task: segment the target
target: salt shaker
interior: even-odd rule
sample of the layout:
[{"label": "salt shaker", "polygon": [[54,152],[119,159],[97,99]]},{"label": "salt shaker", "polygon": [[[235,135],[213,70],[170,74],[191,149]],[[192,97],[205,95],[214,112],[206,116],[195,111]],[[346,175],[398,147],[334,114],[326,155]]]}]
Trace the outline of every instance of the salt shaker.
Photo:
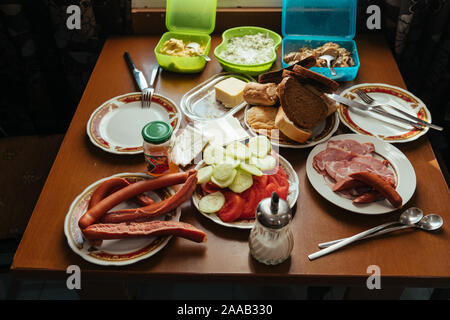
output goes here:
[{"label": "salt shaker", "polygon": [[260,262],[269,265],[275,265],[284,261],[290,256],[294,242],[292,232],[290,228],[290,223],[292,219],[291,211],[288,202],[279,198],[278,194],[274,192],[270,198],[263,199],[259,204],[257,208],[255,223],[249,237],[249,242],[250,252],[253,257]]}]

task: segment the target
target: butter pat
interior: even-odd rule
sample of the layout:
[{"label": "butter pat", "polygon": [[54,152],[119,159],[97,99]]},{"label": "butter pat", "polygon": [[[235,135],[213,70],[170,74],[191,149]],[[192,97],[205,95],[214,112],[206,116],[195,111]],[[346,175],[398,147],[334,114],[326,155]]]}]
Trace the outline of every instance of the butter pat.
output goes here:
[{"label": "butter pat", "polygon": [[218,83],[214,86],[215,90],[215,94],[216,100],[220,101],[226,108],[231,108],[243,102],[244,101],[243,97],[243,93],[246,82],[233,77],[230,77]]}]

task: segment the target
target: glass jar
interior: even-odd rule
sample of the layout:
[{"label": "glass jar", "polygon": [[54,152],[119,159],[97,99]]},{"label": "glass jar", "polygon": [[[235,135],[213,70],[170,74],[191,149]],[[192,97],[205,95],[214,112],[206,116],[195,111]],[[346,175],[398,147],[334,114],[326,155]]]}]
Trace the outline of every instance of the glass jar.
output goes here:
[{"label": "glass jar", "polygon": [[275,191],[270,198],[263,199],[258,206],[254,225],[250,233],[249,240],[250,254],[257,260],[262,263],[269,265],[276,265],[288,259],[292,251],[294,243],[293,235],[290,226],[290,222],[292,218],[289,205],[285,200],[279,198]]},{"label": "glass jar", "polygon": [[172,135],[173,131],[171,126],[167,122],[161,121],[153,121],[144,126],[142,130],[143,141],[143,148],[147,171],[148,174],[154,176],[160,176],[165,174],[178,172],[178,166],[171,160],[171,153],[173,145]]}]

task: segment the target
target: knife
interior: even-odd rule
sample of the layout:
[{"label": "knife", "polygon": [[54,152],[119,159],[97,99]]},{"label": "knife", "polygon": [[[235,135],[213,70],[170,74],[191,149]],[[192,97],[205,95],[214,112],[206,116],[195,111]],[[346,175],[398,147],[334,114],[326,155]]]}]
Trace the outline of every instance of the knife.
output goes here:
[{"label": "knife", "polygon": [[386,117],[412,126],[419,129],[423,129],[423,125],[419,123],[405,119],[403,118],[387,112],[373,107],[374,106],[365,105],[361,103],[345,98],[339,95],[333,94],[327,94],[328,97],[335,101],[357,109],[365,111],[370,111],[381,115]]},{"label": "knife", "polygon": [[136,83],[141,91],[142,91],[149,86],[148,85],[143,73],[139,70],[137,69],[132,60],[128,52],[126,52],[125,51],[124,56],[135,79]]}]

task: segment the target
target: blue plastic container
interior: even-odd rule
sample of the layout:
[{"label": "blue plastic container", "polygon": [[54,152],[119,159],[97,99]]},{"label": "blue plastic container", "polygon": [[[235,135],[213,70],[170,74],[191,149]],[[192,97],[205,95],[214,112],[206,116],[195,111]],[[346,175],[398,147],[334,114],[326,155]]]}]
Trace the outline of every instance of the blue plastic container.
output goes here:
[{"label": "blue plastic container", "polygon": [[[304,46],[308,46],[312,48],[316,48],[328,42],[332,42],[336,43],[350,51],[355,64],[353,67],[343,67],[335,68],[337,75],[333,76],[328,68],[316,67],[310,69],[314,71],[337,81],[349,81],[354,80],[358,72],[360,64],[356,44],[353,39],[356,31],[356,20],[357,0],[283,0],[282,21],[282,32],[283,36],[282,47],[282,57],[289,52],[297,51]],[[283,67],[289,66],[283,61]]]}]

